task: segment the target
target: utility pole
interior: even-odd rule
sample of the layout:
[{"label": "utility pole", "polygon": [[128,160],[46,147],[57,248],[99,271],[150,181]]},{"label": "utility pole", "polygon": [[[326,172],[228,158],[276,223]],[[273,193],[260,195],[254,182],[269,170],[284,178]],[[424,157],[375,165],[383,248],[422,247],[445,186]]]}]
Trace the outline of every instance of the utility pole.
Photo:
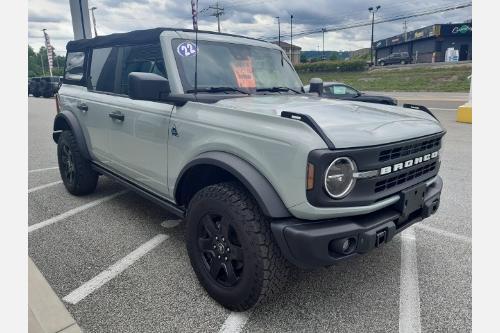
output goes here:
[{"label": "utility pole", "polygon": [[372,15],[372,23],[371,27],[372,29],[371,34],[371,38],[370,57],[370,61],[372,65],[374,63],[373,54],[374,33],[374,21],[375,13],[382,7],[379,5],[378,4],[375,8],[375,9],[372,7],[367,8]]},{"label": "utility pole", "polygon": [[404,20],[403,27],[404,40],[406,41],[407,39],[407,20]]},{"label": "utility pole", "polygon": [[293,63],[292,55],[293,41],[293,13],[290,17],[290,59],[292,62]]},{"label": "utility pole", "polygon": [[322,60],[323,60],[327,59],[325,57],[325,36],[326,28],[322,28],[323,40],[323,47],[322,56]]},{"label": "utility pole", "polygon": [[92,19],[94,28],[94,32],[96,38],[98,35],[96,27],[96,21],[94,11],[98,8],[94,6],[90,9],[92,14]]},{"label": "utility pole", "polygon": [[210,16],[214,16],[217,18],[218,26],[218,30],[219,34],[221,32],[220,23],[220,16],[223,15],[224,11],[224,9],[223,7],[219,7],[219,2],[217,1],[215,6],[210,6],[207,8],[215,10],[214,11],[214,13]]},{"label": "utility pole", "polygon": [[281,39],[280,24],[280,17],[278,16],[276,17],[278,21],[278,44],[281,48]]}]

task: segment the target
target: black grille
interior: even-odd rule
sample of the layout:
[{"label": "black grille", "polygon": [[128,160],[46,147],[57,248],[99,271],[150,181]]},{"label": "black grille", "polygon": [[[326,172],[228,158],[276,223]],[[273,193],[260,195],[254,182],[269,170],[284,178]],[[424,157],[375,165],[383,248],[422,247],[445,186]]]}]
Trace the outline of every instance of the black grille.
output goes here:
[{"label": "black grille", "polygon": [[423,176],[432,172],[437,168],[438,161],[434,161],[434,162],[418,168],[384,180],[380,181],[375,184],[375,193],[377,193],[391,188],[395,186],[403,184],[413,179]]},{"label": "black grille", "polygon": [[382,151],[379,155],[379,161],[384,162],[414,154],[435,148],[436,147],[440,147],[441,137],[435,138],[417,143]]}]

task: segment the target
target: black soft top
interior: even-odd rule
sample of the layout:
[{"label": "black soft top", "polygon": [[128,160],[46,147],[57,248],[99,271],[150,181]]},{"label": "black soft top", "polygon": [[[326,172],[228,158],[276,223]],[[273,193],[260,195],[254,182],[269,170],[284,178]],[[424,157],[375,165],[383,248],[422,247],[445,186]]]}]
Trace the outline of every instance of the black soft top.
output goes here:
[{"label": "black soft top", "polygon": [[[117,45],[128,45],[158,42],[160,34],[164,31],[171,31],[194,32],[196,30],[189,29],[167,28],[153,28],[155,29],[137,30],[125,33],[116,33],[104,36],[100,36],[90,39],[82,39],[69,42],[66,47],[68,52],[75,52],[84,51],[90,48],[96,48],[107,47]],[[198,33],[206,33],[254,39],[248,37],[230,34],[199,30]]]}]

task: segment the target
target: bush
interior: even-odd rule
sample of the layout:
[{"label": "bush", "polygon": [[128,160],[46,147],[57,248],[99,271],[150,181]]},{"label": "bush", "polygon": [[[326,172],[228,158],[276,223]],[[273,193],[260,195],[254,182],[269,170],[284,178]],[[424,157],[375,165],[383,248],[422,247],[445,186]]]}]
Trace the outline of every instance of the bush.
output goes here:
[{"label": "bush", "polygon": [[354,61],[322,61],[314,63],[309,63],[299,64],[295,65],[296,71],[300,73],[315,72],[350,72],[363,71],[367,69],[367,65],[366,61],[360,60],[356,60]]}]

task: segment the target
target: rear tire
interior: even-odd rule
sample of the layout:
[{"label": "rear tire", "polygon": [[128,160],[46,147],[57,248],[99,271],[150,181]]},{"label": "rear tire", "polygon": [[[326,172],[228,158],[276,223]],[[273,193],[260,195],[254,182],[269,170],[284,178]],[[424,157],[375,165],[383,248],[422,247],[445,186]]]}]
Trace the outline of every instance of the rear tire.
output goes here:
[{"label": "rear tire", "polygon": [[79,196],[88,194],[93,192],[97,185],[98,175],[91,167],[90,161],[86,160],[82,155],[79,149],[76,139],[71,131],[63,131],[60,135],[57,149],[59,169],[61,177],[66,188],[71,194]]},{"label": "rear tire", "polygon": [[274,240],[271,232],[268,218],[264,216],[253,197],[238,183],[228,182],[208,186],[197,192],[189,204],[186,220],[186,244],[191,263],[198,280],[212,298],[228,309],[234,311],[244,311],[258,304],[265,303],[281,290],[287,279],[289,266]]}]

